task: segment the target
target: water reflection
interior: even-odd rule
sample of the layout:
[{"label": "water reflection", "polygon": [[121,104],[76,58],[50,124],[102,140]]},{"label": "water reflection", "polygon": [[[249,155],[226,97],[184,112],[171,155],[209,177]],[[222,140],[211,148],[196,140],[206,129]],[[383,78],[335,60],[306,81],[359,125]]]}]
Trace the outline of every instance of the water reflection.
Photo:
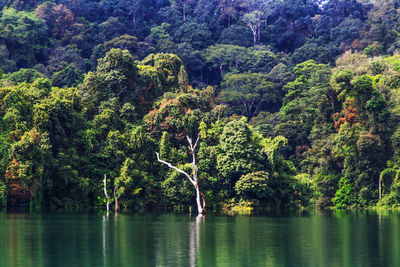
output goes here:
[{"label": "water reflection", "polygon": [[0,214],[0,266],[33,266],[37,267],[90,266],[206,266],[341,266],[400,266],[400,212],[351,212],[314,213],[291,216],[286,214],[259,216],[216,217],[211,215],[195,217],[185,215],[163,214],[130,215],[120,214],[116,217],[93,214],[44,214],[40,215],[28,214]]},{"label": "water reflection", "polygon": [[103,234],[103,266],[106,267],[107,265],[107,259],[106,254],[107,250],[106,233],[107,227],[108,215],[108,211],[107,214],[103,216],[102,234]]},{"label": "water reflection", "polygon": [[192,267],[197,266],[196,263],[200,245],[200,237],[201,225],[205,220],[205,216],[199,214],[196,218],[195,221],[189,223],[190,241],[190,266]]}]

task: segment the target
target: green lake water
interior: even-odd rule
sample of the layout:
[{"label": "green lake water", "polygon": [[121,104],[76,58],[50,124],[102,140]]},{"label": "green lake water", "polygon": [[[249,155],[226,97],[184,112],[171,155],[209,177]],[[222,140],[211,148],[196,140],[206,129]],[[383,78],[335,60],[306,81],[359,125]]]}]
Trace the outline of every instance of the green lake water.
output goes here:
[{"label": "green lake water", "polygon": [[375,266],[400,266],[400,213],[387,211],[379,212],[364,211],[360,212],[333,212],[329,213],[311,212],[304,212],[300,214],[269,214],[253,216],[240,215],[232,216],[210,216],[200,217],[178,214],[123,214],[106,216],[97,214],[0,214],[0,266],[30,266],[34,267],[49,266],[54,267],[71,266],[175,266],[330,266]]}]

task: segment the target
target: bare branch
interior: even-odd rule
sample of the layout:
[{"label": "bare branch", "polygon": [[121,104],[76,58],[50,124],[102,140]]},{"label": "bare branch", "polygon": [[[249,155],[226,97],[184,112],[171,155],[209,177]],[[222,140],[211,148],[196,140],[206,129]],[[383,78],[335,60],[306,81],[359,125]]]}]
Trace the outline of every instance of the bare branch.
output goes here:
[{"label": "bare branch", "polygon": [[[198,135],[194,146],[193,149],[194,150],[195,150],[197,145],[200,138],[200,132]],[[195,151],[193,151],[193,152],[194,152]]]},{"label": "bare branch", "polygon": [[194,145],[193,146],[192,139],[187,135],[186,137],[188,141],[189,145],[189,148],[193,154],[197,146],[198,142],[200,138],[200,134],[198,134],[197,138]]},{"label": "bare branch", "polygon": [[193,150],[192,139],[187,135],[186,137],[189,144],[189,148],[193,153]]},{"label": "bare branch", "polygon": [[200,134],[198,134],[195,144],[193,145],[192,139],[187,135],[186,137],[189,144],[189,148],[191,152],[193,161],[192,162],[193,174],[193,178],[187,173],[184,171],[174,166],[170,163],[160,159],[159,154],[158,152],[155,152],[157,156],[157,160],[162,163],[175,170],[185,175],[194,186],[196,191],[196,201],[198,210],[198,214],[205,214],[206,210],[205,209],[205,199],[203,194],[203,207],[201,204],[201,193],[199,189],[198,181],[197,176],[197,170],[196,163],[195,150],[197,145],[200,138]]},{"label": "bare branch", "polygon": [[155,152],[157,156],[157,160],[162,163],[173,169],[174,169],[179,172],[185,175],[193,185],[196,185],[196,182],[191,178],[189,174],[182,170],[174,166],[170,163],[160,159],[159,154],[158,152]]}]

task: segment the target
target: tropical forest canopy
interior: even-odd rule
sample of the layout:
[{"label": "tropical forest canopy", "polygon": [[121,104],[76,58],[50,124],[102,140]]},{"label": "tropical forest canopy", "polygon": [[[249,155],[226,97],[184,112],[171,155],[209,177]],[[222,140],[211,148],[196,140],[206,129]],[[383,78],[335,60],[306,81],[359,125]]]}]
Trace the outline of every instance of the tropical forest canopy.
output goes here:
[{"label": "tropical forest canopy", "polygon": [[195,194],[192,186],[185,176],[158,162],[155,154],[191,174],[192,168],[186,136],[200,139],[196,152],[199,184],[210,209],[249,202],[259,206],[274,208],[304,207],[312,205],[338,208],[400,205],[400,0],[369,1],[343,0],[318,1],[312,0],[107,0],[100,1],[82,0],[40,1],[35,0],[0,0],[0,197],[4,205],[14,206],[28,203],[37,207],[90,207],[104,204],[103,175],[107,175],[110,194],[114,190],[124,208],[145,209],[161,207],[182,207],[194,204]]}]

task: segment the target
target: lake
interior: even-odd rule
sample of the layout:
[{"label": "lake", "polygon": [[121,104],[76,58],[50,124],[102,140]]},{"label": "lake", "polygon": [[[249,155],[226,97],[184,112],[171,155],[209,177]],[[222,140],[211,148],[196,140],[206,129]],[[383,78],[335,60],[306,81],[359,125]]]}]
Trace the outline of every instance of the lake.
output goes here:
[{"label": "lake", "polygon": [[313,211],[290,214],[277,214],[222,216],[208,215],[204,217],[190,216],[186,214],[123,214],[106,216],[102,214],[75,214],[71,213],[51,214],[14,214],[0,213],[0,266],[49,266],[53,267],[68,266],[175,266],[342,266],[400,266],[400,212],[389,211],[375,212],[371,211],[349,212],[350,211],[324,213]]}]

